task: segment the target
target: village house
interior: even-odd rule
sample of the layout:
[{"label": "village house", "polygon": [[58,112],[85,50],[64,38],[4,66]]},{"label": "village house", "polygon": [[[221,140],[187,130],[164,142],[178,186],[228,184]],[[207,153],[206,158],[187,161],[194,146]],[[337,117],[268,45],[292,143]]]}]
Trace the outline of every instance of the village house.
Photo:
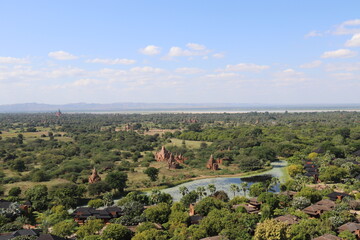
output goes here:
[{"label": "village house", "polygon": [[236,204],[238,205],[233,205],[232,207],[233,209],[237,209],[239,207],[243,207],[246,211],[247,213],[252,214],[257,214],[261,211],[260,210],[252,205],[248,204]]},{"label": "village house", "polygon": [[323,235],[319,237],[312,239],[315,240],[341,240],[341,238],[331,234],[327,234]]},{"label": "village house", "polygon": [[342,232],[347,230],[351,232],[352,234],[356,235],[357,239],[360,239],[360,223],[348,222],[348,223],[341,225],[338,229],[339,232]]},{"label": "village house", "polygon": [[333,201],[340,200],[340,201],[345,197],[351,197],[350,195],[345,193],[339,192],[333,192],[329,194],[326,196],[330,198],[329,199]]},{"label": "village house", "polygon": [[103,223],[108,223],[111,219],[116,218],[122,216],[122,211],[117,207],[109,207],[102,209],[97,209],[90,207],[80,207],[82,208],[77,208],[71,215],[78,224],[82,224],[90,217],[94,217],[97,219],[101,219],[105,222]]},{"label": "village house", "polygon": [[284,191],[279,193],[281,195],[283,195],[289,197],[289,199],[291,199],[292,201],[293,197],[298,193],[294,191]]},{"label": "village house", "polygon": [[222,236],[214,236],[212,237],[208,237],[200,239],[201,240],[226,240],[226,238]]},{"label": "village house", "polygon": [[325,199],[307,207],[302,210],[304,212],[312,217],[318,217],[325,212],[328,211],[332,210],[335,207],[336,203],[328,199]]},{"label": "village house", "polygon": [[16,237],[18,238],[20,237],[23,239],[29,239],[26,237],[36,237],[36,240],[65,240],[65,238],[64,238],[50,234],[42,234],[40,229],[21,229],[10,233],[8,233],[0,235],[0,240],[8,240],[12,239]]},{"label": "village house", "polygon": [[273,219],[277,220],[275,221],[283,222],[289,225],[297,224],[299,222],[299,218],[295,216],[288,214],[287,215],[279,216]]}]

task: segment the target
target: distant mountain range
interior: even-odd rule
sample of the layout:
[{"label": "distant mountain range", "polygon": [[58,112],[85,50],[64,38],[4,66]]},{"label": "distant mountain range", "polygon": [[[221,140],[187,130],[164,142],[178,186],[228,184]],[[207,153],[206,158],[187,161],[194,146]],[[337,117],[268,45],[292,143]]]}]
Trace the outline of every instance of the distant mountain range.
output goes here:
[{"label": "distant mountain range", "polygon": [[60,105],[43,104],[35,103],[25,103],[23,104],[0,105],[0,113],[17,113],[24,112],[28,113],[43,112],[54,112],[60,109],[63,112],[138,112],[145,111],[154,112],[158,111],[162,112],[171,111],[218,111],[266,111],[297,110],[301,111],[308,110],[360,110],[360,104],[305,104],[291,105],[269,104],[220,103],[196,103],[192,104],[188,103],[114,103],[108,104],[86,103],[76,103]]}]

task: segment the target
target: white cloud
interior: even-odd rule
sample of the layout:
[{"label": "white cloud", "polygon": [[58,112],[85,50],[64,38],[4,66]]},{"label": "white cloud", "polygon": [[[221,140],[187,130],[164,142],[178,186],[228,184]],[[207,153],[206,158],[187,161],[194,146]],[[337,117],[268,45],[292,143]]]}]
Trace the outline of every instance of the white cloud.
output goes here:
[{"label": "white cloud", "polygon": [[322,65],[322,61],[318,60],[316,60],[314,61],[300,65],[300,68],[316,68]]},{"label": "white cloud", "polygon": [[352,38],[345,43],[345,46],[350,47],[360,47],[360,33],[356,34],[354,34]]},{"label": "white cloud", "polygon": [[198,44],[194,43],[188,43],[186,46],[190,49],[198,51],[201,51],[206,49],[207,48],[203,45]]},{"label": "white cloud", "polygon": [[306,77],[305,76],[303,72],[294,71],[296,70],[289,68],[291,69],[286,69],[280,72],[278,72],[274,74],[275,78],[273,81],[276,85],[281,86],[285,86],[296,83],[308,81],[310,79]]},{"label": "white cloud", "polygon": [[63,51],[57,51],[53,52],[50,52],[48,55],[48,56],[57,60],[71,60],[78,59],[78,57],[67,52]]},{"label": "white cloud", "polygon": [[218,79],[227,78],[240,77],[240,75],[236,73],[219,73],[217,74],[211,74],[204,76],[207,78]]},{"label": "white cloud", "polygon": [[178,68],[174,71],[177,73],[184,74],[190,74],[188,75],[195,74],[199,74],[204,72],[204,70],[199,68],[190,68],[184,67],[182,68]]},{"label": "white cloud", "polygon": [[330,72],[331,71],[346,71],[350,72],[355,71],[360,71],[360,62],[355,62],[353,63],[347,63],[327,64],[325,70]]},{"label": "white cloud", "polygon": [[81,79],[79,80],[78,80],[74,82],[70,85],[75,86],[77,86],[78,87],[91,85],[96,84],[100,84],[101,82],[101,81],[94,79]]},{"label": "white cloud", "polygon": [[212,57],[217,58],[224,58],[225,56],[225,54],[223,53],[216,53],[212,55]]},{"label": "white cloud", "polygon": [[102,59],[97,58],[93,59],[90,59],[85,62],[92,63],[98,63],[112,65],[120,64],[127,65],[133,64],[137,61],[129,59],[118,59],[120,58],[112,59]]},{"label": "white cloud", "polygon": [[225,71],[242,71],[255,72],[259,72],[270,68],[269,66],[265,65],[258,65],[251,63],[239,63],[241,64],[233,65],[227,65]]},{"label": "white cloud", "polygon": [[183,56],[193,56],[198,53],[194,52],[193,52],[189,50],[183,50],[182,48],[178,47],[171,47],[169,51],[168,56],[172,57]]},{"label": "white cloud", "polygon": [[323,52],[325,53],[320,57],[323,58],[348,58],[355,57],[357,54],[357,52],[352,51],[348,49],[339,49],[339,50]]},{"label": "white cloud", "polygon": [[161,73],[165,72],[165,70],[160,68],[155,68],[147,66],[143,67],[135,67],[130,69],[131,72],[138,73]]},{"label": "white cloud", "polygon": [[[204,56],[208,55],[211,51],[204,46],[199,44],[192,43],[188,43],[187,46],[190,49],[183,49],[180,47],[175,46],[171,47],[167,55],[168,56],[163,59],[170,59],[173,57],[183,57],[200,56]],[[204,58],[205,60],[208,58]]]},{"label": "white cloud", "polygon": [[344,35],[360,33],[360,19],[355,19],[353,20],[349,20],[342,23],[336,26],[334,31],[330,32],[333,34],[338,35]]},{"label": "white cloud", "polygon": [[312,31],[311,31],[305,35],[305,38],[313,37],[317,37],[322,36],[322,35],[323,34],[318,31],[314,31],[316,30]]},{"label": "white cloud", "polygon": [[29,63],[29,60],[22,58],[6,57],[0,57],[0,64],[25,64]]},{"label": "white cloud", "polygon": [[151,45],[146,46],[145,48],[139,49],[139,52],[145,55],[155,55],[160,54],[161,50],[161,48],[157,46]]},{"label": "white cloud", "polygon": [[356,79],[356,76],[352,73],[347,73],[344,72],[340,73],[334,73],[330,75],[336,79],[343,80],[349,80]]}]

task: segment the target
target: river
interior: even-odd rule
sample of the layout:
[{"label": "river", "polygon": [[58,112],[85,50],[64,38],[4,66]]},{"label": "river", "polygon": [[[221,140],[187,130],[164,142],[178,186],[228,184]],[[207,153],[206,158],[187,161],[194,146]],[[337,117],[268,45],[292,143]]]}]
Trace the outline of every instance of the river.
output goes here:
[{"label": "river", "polygon": [[[214,184],[217,190],[221,190],[226,191],[230,198],[233,198],[233,194],[230,190],[230,184],[239,184],[242,182],[248,182],[249,187],[254,183],[258,182],[262,182],[273,177],[277,177],[281,183],[285,182],[288,178],[288,174],[286,170],[287,162],[285,161],[278,161],[272,163],[272,169],[264,172],[252,175],[249,175],[245,177],[224,177],[201,179],[192,181],[181,184],[174,187],[162,190],[162,192],[168,193],[173,196],[174,201],[179,201],[182,196],[179,191],[179,187],[184,186],[190,191],[194,190],[198,187],[202,186],[206,188],[210,184]],[[236,193],[236,196],[242,196],[244,192],[240,191],[240,192]],[[279,190],[279,184],[274,188],[277,193]]]}]

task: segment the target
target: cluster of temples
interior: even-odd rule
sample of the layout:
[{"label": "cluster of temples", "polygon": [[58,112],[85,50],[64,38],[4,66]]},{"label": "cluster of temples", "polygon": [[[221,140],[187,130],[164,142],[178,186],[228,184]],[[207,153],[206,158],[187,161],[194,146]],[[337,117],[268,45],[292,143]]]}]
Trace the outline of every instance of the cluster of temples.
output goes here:
[{"label": "cluster of temples", "polygon": [[161,162],[167,162],[169,170],[170,169],[176,169],[180,167],[180,164],[184,164],[186,158],[180,154],[179,155],[175,155],[166,149],[163,145],[160,151],[155,153],[155,157],[156,161]]}]

